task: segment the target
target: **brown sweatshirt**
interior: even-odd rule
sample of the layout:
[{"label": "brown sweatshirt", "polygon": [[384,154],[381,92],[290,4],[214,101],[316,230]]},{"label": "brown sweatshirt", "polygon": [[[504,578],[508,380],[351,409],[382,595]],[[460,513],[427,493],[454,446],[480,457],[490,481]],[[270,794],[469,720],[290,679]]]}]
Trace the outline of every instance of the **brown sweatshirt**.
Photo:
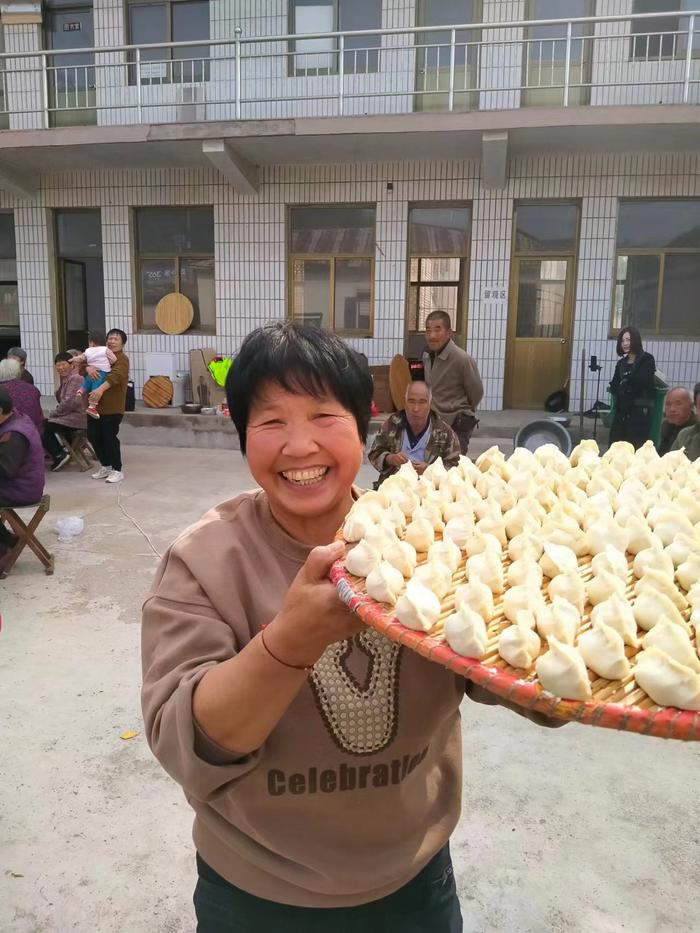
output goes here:
[{"label": "brown sweatshirt", "polygon": [[427,351],[423,353],[425,379],[432,392],[432,409],[451,426],[458,414],[463,413],[474,416],[484,394],[483,384],[476,364],[472,357],[450,340],[442,350],[431,358],[431,354]]},{"label": "brown sweatshirt", "polygon": [[100,415],[117,414],[125,414],[126,395],[129,372],[129,358],[123,351],[119,351],[115,354],[117,359],[105,380],[110,386],[105,392],[98,404],[98,411]]},{"label": "brown sweatshirt", "polygon": [[143,709],[148,742],[164,768],[182,787],[195,812],[194,841],[203,859],[223,877],[252,894],[277,902],[310,907],[353,906],[386,896],[410,881],[447,841],[459,818],[461,782],[461,745],[458,707],[464,694],[464,680],[369,630],[351,640],[330,646],[263,747],[248,756],[237,756],[213,743],[194,722],[191,697],[198,682],[210,667],[234,655],[276,615],[288,588],[311,549],[289,537],[273,520],[265,494],[256,490],[223,503],[182,534],[165,555],[143,612]]}]

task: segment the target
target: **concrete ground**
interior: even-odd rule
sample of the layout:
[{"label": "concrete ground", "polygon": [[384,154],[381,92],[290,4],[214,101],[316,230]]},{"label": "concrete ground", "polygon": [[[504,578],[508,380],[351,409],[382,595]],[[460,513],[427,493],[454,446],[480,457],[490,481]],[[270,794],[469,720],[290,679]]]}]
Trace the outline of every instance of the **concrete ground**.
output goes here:
[{"label": "concrete ground", "polygon": [[[191,896],[194,880],[190,811],[180,791],[156,763],[145,744],[139,705],[139,608],[158,561],[144,533],[158,552],[211,505],[251,485],[249,475],[237,452],[132,446],[125,450],[126,482],[120,487],[97,483],[72,468],[47,479],[53,507],[42,527],[42,538],[56,554],[56,574],[49,579],[26,551],[10,577],[0,583],[0,705],[3,723],[0,756],[0,930],[4,933],[177,933],[194,930]],[[697,930],[700,902],[697,884],[697,781],[700,747],[571,725],[555,730],[540,729],[506,711],[464,703],[464,803],[462,819],[452,842],[466,931],[652,932]],[[86,531],[72,543],[59,543],[52,529],[58,516],[83,515]],[[119,738],[126,729],[138,732],[131,741]],[[372,470],[364,466],[359,480],[367,482]]]}]

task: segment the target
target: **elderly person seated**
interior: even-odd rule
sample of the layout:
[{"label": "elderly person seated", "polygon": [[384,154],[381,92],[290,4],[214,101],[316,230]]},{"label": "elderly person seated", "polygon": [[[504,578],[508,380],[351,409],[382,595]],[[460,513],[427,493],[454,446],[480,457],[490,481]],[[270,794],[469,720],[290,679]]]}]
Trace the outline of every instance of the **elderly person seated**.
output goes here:
[{"label": "elderly person seated", "polygon": [[0,388],[4,389],[12,399],[15,410],[28,416],[40,433],[43,431],[43,415],[41,407],[41,394],[36,387],[22,380],[20,366],[16,359],[0,360]]},{"label": "elderly person seated", "polygon": [[413,381],[407,388],[405,399],[405,409],[390,415],[377,436],[367,457],[380,474],[377,485],[381,484],[386,478],[396,472],[402,464],[411,461],[419,474],[424,472],[427,466],[440,456],[447,468],[457,465],[460,455],[460,446],[458,438],[450,426],[431,410],[431,392],[425,382]]},{"label": "elderly person seated", "polygon": [[[44,489],[44,453],[39,433],[28,416],[15,410],[11,396],[0,385],[0,504],[7,506],[17,506],[30,505],[40,500]],[[0,521],[0,572],[16,539]]]},{"label": "elderly person seated", "polygon": [[54,472],[62,468],[70,459],[61,439],[71,442],[78,431],[85,431],[87,422],[84,399],[81,394],[83,379],[71,363],[71,351],[56,354],[54,361],[59,380],[59,385],[55,393],[57,405],[48,415],[43,427],[43,443],[45,449],[52,459],[51,470]]},{"label": "elderly person seated", "polygon": [[22,347],[13,347],[8,351],[7,356],[8,359],[15,359],[20,365],[21,374],[20,375],[21,380],[30,384],[30,385],[34,385],[34,380],[32,374],[26,368],[27,353]]},{"label": "elderly person seated", "polygon": [[680,431],[686,428],[691,427],[697,423],[696,416],[693,411],[693,396],[689,389],[682,387],[675,387],[668,392],[665,399],[664,418],[661,428],[658,449],[659,455],[664,455],[672,449]]},{"label": "elderly person seated", "polygon": [[[682,429],[678,435],[671,449],[676,450],[684,449],[688,458],[693,461],[700,459],[700,423],[696,420],[689,426]],[[696,410],[697,410],[700,403],[700,382],[694,386],[693,394]]]}]

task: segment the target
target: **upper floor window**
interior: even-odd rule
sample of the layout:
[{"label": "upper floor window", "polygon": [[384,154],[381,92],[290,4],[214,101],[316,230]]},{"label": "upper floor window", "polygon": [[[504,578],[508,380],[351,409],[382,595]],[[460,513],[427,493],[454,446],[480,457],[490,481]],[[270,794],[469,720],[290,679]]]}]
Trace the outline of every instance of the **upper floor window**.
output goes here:
[{"label": "upper floor window", "polygon": [[616,271],[611,331],[618,332],[622,326],[631,325],[650,335],[700,336],[700,316],[696,299],[700,291],[700,199],[648,200],[620,201],[618,218]]},{"label": "upper floor window", "polygon": [[190,331],[201,333],[216,333],[214,235],[214,220],[212,207],[178,208],[139,208],[135,210],[137,261],[137,278],[139,289],[139,299],[137,307],[137,330],[156,331],[155,311],[157,304],[164,296],[173,292],[180,292],[189,298],[193,306],[194,316]]},{"label": "upper floor window", "polygon": [[372,319],[375,239],[375,207],[293,207],[290,211],[290,238],[289,271],[291,316],[302,323],[322,327],[343,335],[372,336],[373,323]]},{"label": "upper floor window", "polygon": [[[376,29],[381,29],[381,0],[290,0],[290,29],[296,35]],[[332,37],[322,38],[297,38],[291,42],[293,52],[291,74],[299,76],[310,76],[334,74],[339,70],[338,40]],[[378,71],[381,40],[379,35],[363,36],[345,36],[344,43],[343,70],[347,74],[359,74],[374,73]]]},{"label": "upper floor window", "polygon": [[[523,89],[520,102],[524,106],[547,106],[563,104],[565,83],[569,85],[567,105],[587,104],[590,100],[592,23],[572,23],[572,36],[567,55],[567,23],[528,26],[525,37],[526,45],[523,58]],[[560,0],[529,0],[526,9],[527,20],[534,21],[552,19],[589,17],[594,15],[594,0],[569,0],[564,11]],[[568,62],[568,82],[565,78]]]},{"label": "upper floor window", "polygon": [[479,22],[483,17],[482,0],[416,0],[416,27],[446,27],[415,35],[416,52],[415,63],[416,70],[415,109],[421,111],[441,111],[451,109],[461,111],[478,109],[478,95],[480,48],[481,32],[475,29],[459,29],[454,32],[454,53],[452,47],[452,32],[448,27]]},{"label": "upper floor window", "polygon": [[[633,0],[632,14],[657,13],[661,15],[645,19],[631,20],[632,37],[630,51],[630,59],[645,61],[686,56],[688,44],[689,17],[677,15],[686,11],[691,11],[697,8],[697,0]],[[693,42],[693,53],[700,51],[700,18],[696,18]]]},{"label": "upper floor window", "polygon": [[[132,45],[145,45],[159,43],[177,43],[210,39],[210,13],[208,0],[160,0],[156,2],[142,2],[135,0],[128,3],[128,43]],[[180,46],[172,47],[167,45],[161,48],[140,50],[141,84],[195,83],[209,80],[209,59],[210,51],[208,46]],[[130,82],[136,83],[136,71],[135,67],[131,69]],[[136,62],[135,52],[129,55],[130,62]]]}]

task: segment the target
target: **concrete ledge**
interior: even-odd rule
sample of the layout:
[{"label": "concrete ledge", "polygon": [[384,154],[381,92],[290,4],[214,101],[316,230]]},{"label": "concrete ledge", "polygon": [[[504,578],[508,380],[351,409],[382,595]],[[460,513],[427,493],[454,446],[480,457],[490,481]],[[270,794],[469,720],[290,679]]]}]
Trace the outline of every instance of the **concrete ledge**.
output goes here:
[{"label": "concrete ledge", "polygon": [[239,440],[230,418],[220,415],[186,415],[172,409],[156,410],[126,412],[120,431],[120,438],[125,444],[145,446],[190,447],[205,449],[221,449],[240,450]]}]

